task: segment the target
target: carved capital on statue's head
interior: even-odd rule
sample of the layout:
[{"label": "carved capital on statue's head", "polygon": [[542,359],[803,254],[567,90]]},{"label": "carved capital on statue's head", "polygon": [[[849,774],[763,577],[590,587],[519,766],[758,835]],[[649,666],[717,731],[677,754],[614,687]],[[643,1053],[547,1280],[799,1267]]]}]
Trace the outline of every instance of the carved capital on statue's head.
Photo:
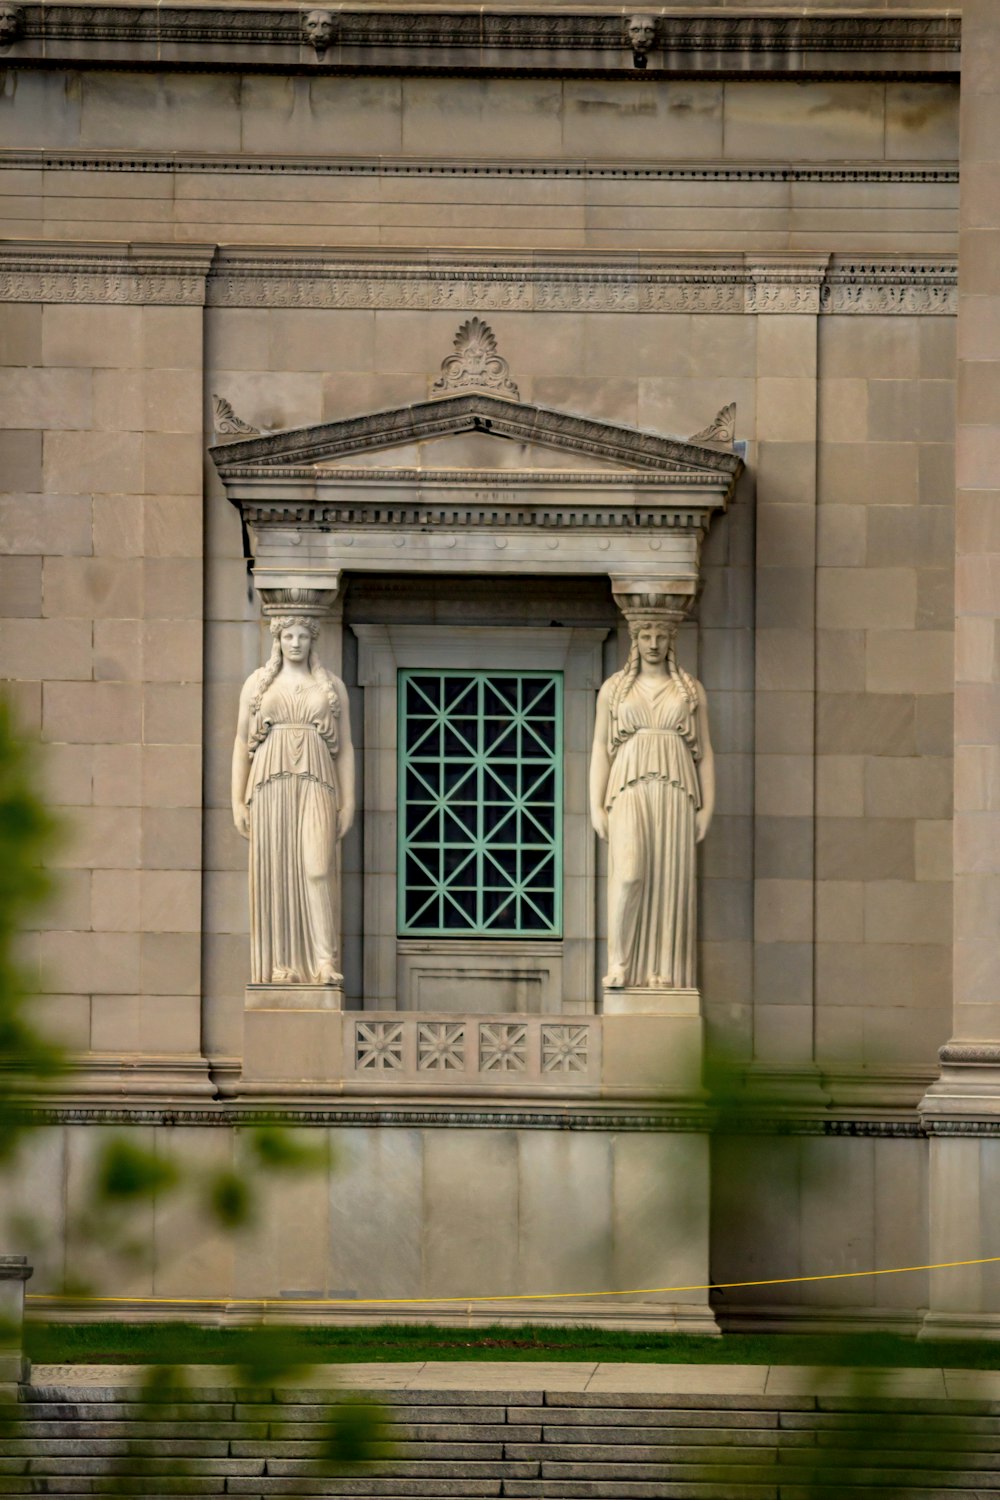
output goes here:
[{"label": "carved capital on statue's head", "polygon": [[0,0],[0,47],[9,46],[23,34],[25,21],[23,7],[8,0]]},{"label": "carved capital on statue's head", "polygon": [[326,50],[332,46],[336,37],[336,22],[331,12],[325,9],[312,9],[307,12],[303,20],[303,30],[306,41],[313,47],[318,57],[322,57]]},{"label": "carved capital on statue's head", "polygon": [[663,624],[674,630],[686,619],[695,601],[697,586],[694,581],[682,579],[662,580],[612,576],[612,589],[615,602],[633,630],[649,623]]},{"label": "carved capital on statue's head", "polygon": [[280,588],[262,587],[259,591],[262,603],[262,614],[269,619],[291,616],[308,621],[320,621],[328,616],[338,595],[338,589]]}]

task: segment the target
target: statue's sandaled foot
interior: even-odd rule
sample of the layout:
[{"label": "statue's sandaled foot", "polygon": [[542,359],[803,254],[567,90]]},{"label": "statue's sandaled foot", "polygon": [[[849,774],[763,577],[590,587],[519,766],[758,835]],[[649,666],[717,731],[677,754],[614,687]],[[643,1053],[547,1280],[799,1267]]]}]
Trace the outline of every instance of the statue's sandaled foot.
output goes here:
[{"label": "statue's sandaled foot", "polygon": [[318,979],[319,985],[341,986],[343,981],[343,976],[334,968],[332,964],[324,964],[320,969]]},{"label": "statue's sandaled foot", "polygon": [[295,975],[291,969],[279,967],[276,967],[272,970],[271,983],[276,984],[288,984],[296,982]]},{"label": "statue's sandaled foot", "polygon": [[623,966],[615,965],[609,970],[608,974],[604,976],[603,983],[605,988],[625,988],[625,971]]}]

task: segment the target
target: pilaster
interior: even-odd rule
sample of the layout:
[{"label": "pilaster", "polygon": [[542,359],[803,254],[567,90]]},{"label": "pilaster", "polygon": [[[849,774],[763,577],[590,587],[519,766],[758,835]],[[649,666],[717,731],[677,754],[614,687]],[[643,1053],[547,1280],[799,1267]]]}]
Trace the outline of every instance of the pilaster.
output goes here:
[{"label": "pilaster", "polygon": [[815,995],[814,972],[816,847],[815,804],[815,648],[802,650],[802,641],[815,642],[816,598],[818,320],[828,256],[761,257],[753,266],[753,310],[757,312],[756,621],[754,772],[754,1000],[752,1080],[789,1101],[816,1103],[821,1096],[815,1056]]},{"label": "pilaster", "polygon": [[[922,1116],[931,1134],[929,1260],[968,1260],[996,1253],[996,1181],[1000,1171],[1000,855],[1000,656],[997,651],[1000,610],[1000,490],[996,474],[1000,424],[995,396],[1000,384],[1000,150],[994,125],[1000,101],[1000,16],[991,0],[969,0],[963,8],[963,66],[961,104],[960,273],[958,327],[958,401],[956,441],[955,678],[953,880],[954,899],[952,1040],[940,1051],[941,1075],[923,1099]],[[1000,1325],[1000,1281],[993,1266],[971,1266],[934,1275],[923,1337],[997,1336]]]}]

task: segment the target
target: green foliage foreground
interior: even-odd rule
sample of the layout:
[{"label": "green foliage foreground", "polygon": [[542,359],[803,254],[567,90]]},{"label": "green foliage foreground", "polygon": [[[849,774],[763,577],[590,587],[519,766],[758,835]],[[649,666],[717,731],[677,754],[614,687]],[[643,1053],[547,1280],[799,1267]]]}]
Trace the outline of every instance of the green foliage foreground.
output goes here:
[{"label": "green foliage foreground", "polygon": [[36,1363],[215,1364],[243,1367],[272,1363],[278,1370],[318,1364],[481,1360],[813,1365],[878,1368],[914,1367],[1000,1369],[1000,1344],[984,1341],[924,1341],[883,1333],[833,1335],[729,1334],[719,1338],[574,1327],[496,1325],[477,1329],[385,1324],[368,1327],[223,1328],[171,1323],[30,1323],[26,1331],[26,1352]]}]

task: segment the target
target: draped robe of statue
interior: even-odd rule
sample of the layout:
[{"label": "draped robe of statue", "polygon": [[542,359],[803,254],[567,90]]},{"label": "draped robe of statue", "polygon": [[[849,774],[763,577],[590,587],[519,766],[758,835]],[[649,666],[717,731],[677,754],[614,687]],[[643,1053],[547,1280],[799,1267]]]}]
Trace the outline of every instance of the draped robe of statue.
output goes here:
[{"label": "draped robe of statue", "polygon": [[618,706],[613,732],[615,744],[605,798],[610,853],[609,899],[622,904],[621,953],[609,955],[611,962],[621,961],[625,969],[624,984],[629,987],[694,988],[696,967],[696,907],[695,814],[700,806],[698,708],[693,682],[672,674],[651,686],[640,674]]},{"label": "draped robe of statue", "polygon": [[246,797],[250,812],[251,983],[319,984],[338,963],[330,874],[337,838],[338,794],[335,763],[339,742],[340,701],[314,680],[289,686],[279,678],[267,688],[250,726],[251,764]]}]

